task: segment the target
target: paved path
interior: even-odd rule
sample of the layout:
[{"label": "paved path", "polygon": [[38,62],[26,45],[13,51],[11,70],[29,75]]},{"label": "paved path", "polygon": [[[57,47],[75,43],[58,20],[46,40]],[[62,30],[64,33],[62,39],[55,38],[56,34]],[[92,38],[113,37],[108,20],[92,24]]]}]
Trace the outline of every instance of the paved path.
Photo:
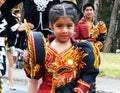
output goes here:
[{"label": "paved path", "polygon": [[97,80],[97,89],[100,91],[104,91],[108,93],[120,93],[120,80],[114,79],[104,78],[98,77]]},{"label": "paved path", "polygon": [[[15,81],[16,89],[17,90],[11,90],[8,85],[9,84],[5,83],[4,83],[3,87],[4,85],[4,93],[27,93],[27,82],[23,82]],[[6,82],[6,80],[5,78],[4,81],[5,82]]]}]

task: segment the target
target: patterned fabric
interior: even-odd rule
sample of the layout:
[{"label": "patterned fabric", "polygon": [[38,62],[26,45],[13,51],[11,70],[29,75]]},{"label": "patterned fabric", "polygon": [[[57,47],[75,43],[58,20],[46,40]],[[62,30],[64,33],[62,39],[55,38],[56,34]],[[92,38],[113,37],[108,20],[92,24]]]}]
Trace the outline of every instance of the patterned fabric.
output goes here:
[{"label": "patterned fabric", "polygon": [[39,11],[43,11],[41,12],[45,11],[45,7],[46,9],[48,4],[50,1],[54,1],[52,0],[43,0],[45,1],[41,0],[34,0],[34,1],[37,6],[37,10]]},{"label": "patterned fabric", "polygon": [[[83,42],[79,42],[75,43],[69,48],[60,53],[59,53],[53,48],[49,45],[47,45],[46,50],[46,54],[45,61],[39,64],[36,64],[36,66],[38,66],[37,70],[34,77],[36,79],[43,78],[43,81],[37,93],[74,93],[74,87],[76,90],[76,88],[82,91],[88,92],[89,87],[90,89],[93,82],[90,81],[94,81],[96,76],[97,76],[99,70],[95,68],[94,67],[94,55],[92,51],[93,50],[92,46],[89,42],[85,41],[81,41]],[[30,71],[30,69],[31,69],[29,64],[25,63],[24,67],[29,69],[26,70]],[[30,76],[28,75],[30,74],[26,73],[28,77]],[[91,63],[89,62],[92,61]],[[91,78],[92,77],[94,78]]]},{"label": "patterned fabric", "polygon": [[[4,20],[2,15],[0,15],[0,77],[4,75],[5,75],[6,71],[6,56],[5,43],[5,39],[4,37],[6,33],[5,29],[6,31],[5,27],[6,29],[7,21],[6,23],[5,18]],[[2,1],[3,0],[1,0],[1,1]]]},{"label": "patterned fabric", "polygon": [[48,21],[49,10],[51,6],[57,3],[60,3],[60,0],[15,0],[13,3],[13,0],[6,0],[4,4],[2,5],[1,9],[2,13],[4,16],[6,20],[10,27],[13,27],[16,23],[17,25],[17,20],[16,22],[15,18],[12,17],[11,12],[10,10],[15,6],[22,2],[23,2],[24,14],[24,19],[28,20],[26,21],[31,23],[34,24],[34,30],[39,31],[43,33],[46,38],[47,36],[47,35],[51,33],[51,31],[49,27],[49,19]]},{"label": "patterned fabric", "polygon": [[[21,41],[16,42],[17,37],[16,36],[17,32],[12,32],[7,22],[1,14],[0,21],[0,36],[3,37],[7,37],[6,41],[7,45],[6,43],[7,47],[7,49],[12,46],[13,46],[17,43]],[[17,18],[13,15],[14,19],[15,17],[17,21]],[[22,38],[22,37],[21,36],[21,38]]]},{"label": "patterned fabric", "polygon": [[48,49],[46,61],[45,66],[48,72],[49,72],[53,74],[52,81],[52,88],[51,93],[55,93],[54,92],[57,87],[63,86],[67,83],[71,82],[71,80],[76,78],[76,74],[77,74],[79,69],[83,68],[85,65],[86,64],[82,62],[82,60],[85,56],[86,55],[82,49],[78,48],[73,49],[73,47],[71,47],[68,49],[59,54],[60,53],[57,53],[54,49],[49,46]]},{"label": "patterned fabric", "polygon": [[0,77],[4,75],[5,75],[6,71],[6,53],[5,50],[6,52],[5,47],[4,38],[2,37],[0,37]]},{"label": "patterned fabric", "polygon": [[89,27],[86,22],[86,19],[83,17],[79,22],[76,27],[75,33],[76,31],[75,38],[77,40],[87,40],[92,43],[94,51],[94,55],[96,60],[94,65],[97,69],[99,67],[100,61],[100,50],[103,46],[103,44],[105,40],[105,36],[107,32],[107,30],[106,26],[103,21],[99,21],[99,22],[96,20],[93,21],[93,25],[92,28],[89,28]]},{"label": "patterned fabric", "polygon": [[7,23],[5,19],[4,19],[2,15],[0,15],[0,36],[3,37],[6,35],[6,31]]},{"label": "patterned fabric", "polygon": [[93,25],[92,28],[89,28],[89,27],[86,22],[86,19],[83,17],[79,22],[76,27],[75,32],[76,32],[75,37],[75,39],[80,40],[87,40],[95,44],[101,49],[103,47],[103,43],[105,39],[105,36],[107,32],[107,30],[106,26],[103,21],[99,21],[99,22],[96,20],[93,21]]},{"label": "patterned fabric", "polygon": [[[90,42],[92,46],[94,54],[94,61],[93,65],[94,63],[93,67],[94,66],[93,68],[95,68],[99,70],[100,60],[100,49],[102,49],[104,41],[105,41],[105,37],[107,32],[107,29],[105,23],[102,21],[93,20],[93,24],[87,24],[87,22],[85,18],[83,17],[78,23],[76,26],[75,33],[75,38],[77,41],[86,40]],[[95,89],[96,91],[95,87],[96,83],[95,85],[96,80],[91,81],[92,83],[92,90],[91,88],[90,93],[95,93]],[[78,91],[80,91],[79,89]]]},{"label": "patterned fabric", "polygon": [[[45,51],[46,45],[45,39],[42,33],[40,32],[32,31],[26,21],[24,23],[26,26],[26,32],[25,30],[26,34],[26,37],[27,49],[29,52],[30,53],[29,64],[25,65],[27,64],[24,64],[26,73],[27,73],[27,77],[29,75],[30,78],[34,78],[35,77],[35,73],[37,72],[40,67],[38,64],[42,63],[45,59],[45,55],[46,55]],[[29,69],[30,66],[31,69]]]}]

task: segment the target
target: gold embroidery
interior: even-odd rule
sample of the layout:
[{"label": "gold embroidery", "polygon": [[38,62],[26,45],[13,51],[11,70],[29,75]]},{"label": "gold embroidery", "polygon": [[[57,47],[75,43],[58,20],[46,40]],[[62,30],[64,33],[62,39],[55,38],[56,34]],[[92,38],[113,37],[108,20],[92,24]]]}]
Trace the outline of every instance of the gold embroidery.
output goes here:
[{"label": "gold embroidery", "polygon": [[99,21],[97,25],[93,25],[93,28],[90,29],[89,37],[92,38],[98,38],[98,35],[102,33],[105,33],[107,30],[106,26],[103,21]]},{"label": "gold embroidery", "polygon": [[90,84],[87,83],[81,80],[78,80],[78,83],[83,85],[89,88],[90,88]]},{"label": "gold embroidery", "polygon": [[[55,54],[50,48],[48,54],[49,55],[51,55],[47,61],[46,61],[45,65],[48,71],[52,73],[53,73],[53,77],[52,82],[53,82],[52,84],[52,88],[51,93],[54,93],[55,88],[65,84],[71,82],[72,79],[76,78],[77,71],[85,66],[85,63],[82,62],[83,58],[87,55],[82,50],[81,48],[77,48],[73,49],[73,46],[72,48],[60,55]],[[51,57],[52,55],[52,59]]]}]

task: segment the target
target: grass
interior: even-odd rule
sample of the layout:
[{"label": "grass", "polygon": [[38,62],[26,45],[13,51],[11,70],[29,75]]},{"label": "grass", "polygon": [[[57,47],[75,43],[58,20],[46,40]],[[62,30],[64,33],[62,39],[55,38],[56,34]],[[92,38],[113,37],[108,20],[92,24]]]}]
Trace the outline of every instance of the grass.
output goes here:
[{"label": "grass", "polygon": [[105,77],[112,78],[120,79],[120,54],[110,54],[106,53],[105,55],[105,53],[101,53],[101,59],[100,72],[99,76],[101,77]]}]

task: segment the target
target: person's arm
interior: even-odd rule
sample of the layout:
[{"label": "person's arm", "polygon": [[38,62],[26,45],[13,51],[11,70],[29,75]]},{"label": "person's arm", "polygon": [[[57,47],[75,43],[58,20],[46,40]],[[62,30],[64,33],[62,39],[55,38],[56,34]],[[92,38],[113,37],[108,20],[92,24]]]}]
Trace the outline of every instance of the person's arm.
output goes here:
[{"label": "person's arm", "polygon": [[107,34],[107,28],[104,22],[103,21],[99,21],[98,25],[97,26],[99,30],[99,34],[100,33],[95,43],[95,46],[96,44],[99,48],[100,50],[102,48]]},{"label": "person's arm", "polygon": [[99,68],[96,68],[94,65],[95,60],[94,56],[95,58],[92,46],[88,41],[83,41],[85,42],[80,42],[78,43],[78,47],[81,47],[85,52],[87,55],[81,60],[85,63],[85,67],[81,68],[80,69],[80,74],[79,72],[80,76],[78,82],[77,80],[78,84],[74,89],[75,92],[77,93],[81,92],[79,93],[85,93],[90,89],[95,86],[95,84],[96,78],[99,72]]},{"label": "person's arm", "polygon": [[2,6],[0,7],[2,8],[0,8],[3,15],[5,19],[9,25],[11,27],[12,31],[16,31],[19,26],[19,25],[15,19],[12,15],[11,11],[12,9],[13,8],[19,4],[19,3],[25,1],[23,0],[13,0],[15,1],[11,0],[6,0]]}]

